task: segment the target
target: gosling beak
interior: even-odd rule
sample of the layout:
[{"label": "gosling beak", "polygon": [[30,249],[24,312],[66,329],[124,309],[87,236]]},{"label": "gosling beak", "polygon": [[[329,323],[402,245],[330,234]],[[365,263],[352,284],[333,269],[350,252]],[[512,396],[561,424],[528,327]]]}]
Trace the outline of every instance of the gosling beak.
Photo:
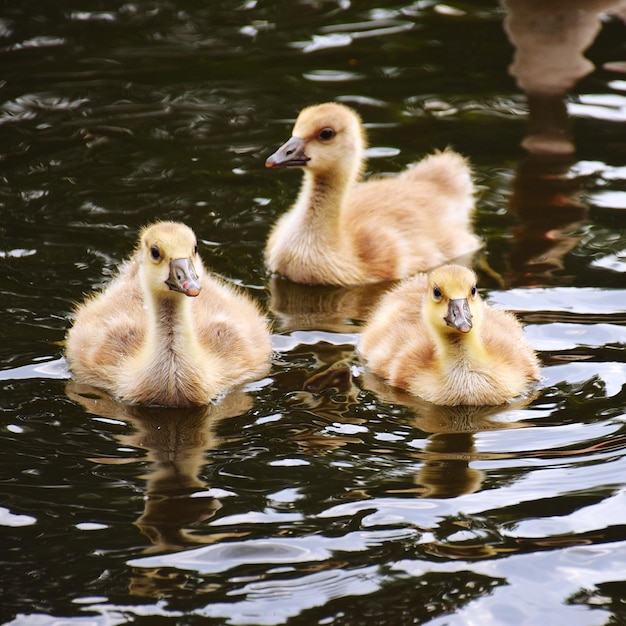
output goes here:
[{"label": "gosling beak", "polygon": [[181,258],[170,260],[170,274],[168,278],[165,282],[171,290],[183,293],[188,296],[195,297],[201,292],[201,285],[192,262],[190,258]]},{"label": "gosling beak", "polygon": [[461,299],[454,299],[449,301],[447,315],[443,318],[447,325],[463,333],[469,332],[472,328],[472,316],[467,299],[463,298]]},{"label": "gosling beak", "polygon": [[268,157],[265,163],[266,168],[281,167],[300,167],[305,166],[310,159],[305,155],[305,142],[302,138],[292,137],[275,152],[275,153]]}]

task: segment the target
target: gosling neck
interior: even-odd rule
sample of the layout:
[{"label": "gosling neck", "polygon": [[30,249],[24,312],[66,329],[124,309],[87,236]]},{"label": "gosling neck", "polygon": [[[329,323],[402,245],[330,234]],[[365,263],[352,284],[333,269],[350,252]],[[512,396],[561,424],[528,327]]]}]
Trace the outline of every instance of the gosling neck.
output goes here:
[{"label": "gosling neck", "polygon": [[435,342],[437,355],[441,364],[448,363],[464,363],[476,368],[486,359],[486,351],[480,336],[480,327],[476,319],[473,328],[467,333],[457,332],[448,332],[437,335]]},{"label": "gosling neck", "polygon": [[342,207],[344,203],[349,182],[335,173],[318,173],[305,170],[304,178],[300,194],[297,202],[297,206],[304,220],[311,224],[315,224],[315,231],[320,232],[331,228],[339,223]]},{"label": "gosling neck", "polygon": [[353,162],[342,163],[337,167],[318,170],[303,168],[304,176],[301,190],[296,204],[305,222],[314,225],[316,232],[334,232],[341,225],[342,210],[346,203],[347,197],[351,188],[358,180],[361,169],[361,163],[358,159]]},{"label": "gosling neck", "polygon": [[191,298],[183,294],[171,292],[164,294],[156,294],[150,293],[146,300],[148,322],[144,348],[148,353],[153,352],[150,356],[144,353],[146,358],[153,359],[168,357],[176,361],[180,359],[189,351],[185,349],[190,345],[192,330]]}]

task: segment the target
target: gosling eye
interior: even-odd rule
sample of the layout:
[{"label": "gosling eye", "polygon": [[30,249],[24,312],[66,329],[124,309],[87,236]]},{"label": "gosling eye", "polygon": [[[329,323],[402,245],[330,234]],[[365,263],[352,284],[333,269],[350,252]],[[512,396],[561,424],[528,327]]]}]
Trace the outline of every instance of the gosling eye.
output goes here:
[{"label": "gosling eye", "polygon": [[335,131],[331,128],[324,128],[319,132],[318,137],[323,141],[328,141],[334,137],[335,135]]},{"label": "gosling eye", "polygon": [[471,292],[470,292],[473,299],[475,297],[477,293],[477,289],[475,285],[471,288]]},{"label": "gosling eye", "polygon": [[439,301],[442,297],[442,293],[441,289],[437,286],[436,285],[433,289],[432,293],[433,297],[436,301]]},{"label": "gosling eye", "polygon": [[152,245],[150,248],[150,253],[153,260],[157,261],[161,259],[161,253],[157,245]]}]

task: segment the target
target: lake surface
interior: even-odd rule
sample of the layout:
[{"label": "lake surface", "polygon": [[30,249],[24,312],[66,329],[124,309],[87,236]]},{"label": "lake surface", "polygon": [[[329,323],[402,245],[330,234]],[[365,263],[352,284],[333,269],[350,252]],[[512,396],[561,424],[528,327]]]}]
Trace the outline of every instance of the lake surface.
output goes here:
[{"label": "lake surface", "polygon": [[[90,2],[10,2],[0,14],[0,309],[2,394],[0,512],[2,554],[0,620],[13,626],[153,624],[343,625],[626,625],[626,29],[617,2],[380,2],[338,0]],[[452,145],[472,161],[478,186],[476,229],[486,247],[473,261],[482,295],[492,305],[516,311],[541,359],[543,378],[531,403],[490,409],[436,408],[384,386],[364,370],[355,355],[362,319],[386,286],[346,289],[301,287],[266,275],[261,256],[270,225],[296,196],[300,173],[264,170],[264,159],[287,139],[299,109],[329,99],[355,106],[367,124],[371,146],[368,173],[393,173],[432,150]],[[273,321],[275,354],[271,375],[232,393],[213,407],[185,411],[124,406],[68,380],[62,344],[74,303],[107,281],[134,246],[139,227],[158,218],[181,220],[195,228],[206,264],[259,300]]]}]

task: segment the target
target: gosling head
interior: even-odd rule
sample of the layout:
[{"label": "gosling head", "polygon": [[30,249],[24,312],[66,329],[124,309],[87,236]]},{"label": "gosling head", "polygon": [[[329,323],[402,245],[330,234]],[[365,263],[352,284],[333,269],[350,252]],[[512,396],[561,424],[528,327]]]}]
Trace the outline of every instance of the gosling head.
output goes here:
[{"label": "gosling head", "polygon": [[470,332],[478,320],[480,314],[482,302],[476,288],[476,276],[474,272],[465,267],[457,265],[445,265],[435,270],[429,275],[428,292],[424,304],[424,314],[430,324],[442,334],[466,334]]},{"label": "gosling head", "polygon": [[336,103],[325,103],[305,108],[300,112],[292,132],[292,137],[267,159],[265,164],[267,168],[282,167],[302,167],[312,171],[323,173],[354,166],[360,167],[366,142],[359,115],[349,107]]},{"label": "gosling head", "polygon": [[159,222],[145,228],[141,233],[140,242],[142,276],[148,287],[154,293],[168,294],[174,292],[194,297],[200,293],[201,285],[194,263],[198,266],[198,249],[196,237],[192,230],[184,224],[175,222]]}]

